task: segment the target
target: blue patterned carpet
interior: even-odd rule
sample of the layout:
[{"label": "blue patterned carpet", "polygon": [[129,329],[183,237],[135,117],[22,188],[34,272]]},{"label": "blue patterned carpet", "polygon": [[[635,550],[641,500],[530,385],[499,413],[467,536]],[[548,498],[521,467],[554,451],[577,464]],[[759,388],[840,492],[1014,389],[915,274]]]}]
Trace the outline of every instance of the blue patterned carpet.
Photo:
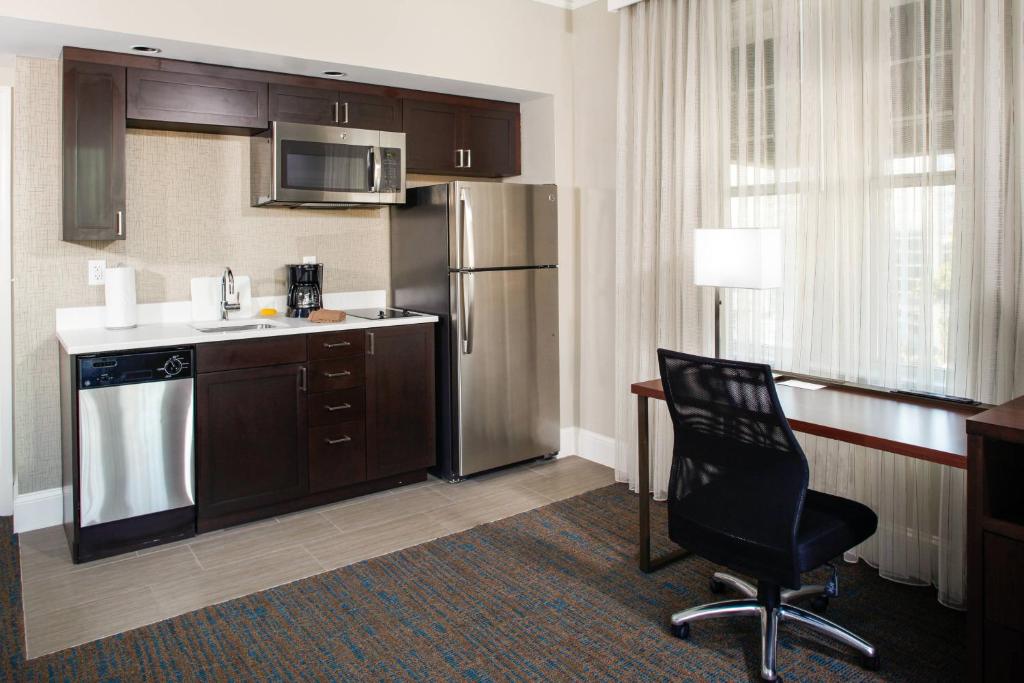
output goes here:
[{"label": "blue patterned carpet", "polygon": [[[3,590],[0,679],[16,681],[282,681],[307,680],[528,681],[727,681],[757,679],[758,629],[755,619],[697,623],[688,642],[672,638],[665,624],[671,611],[713,599],[706,586],[713,566],[698,558],[688,558],[649,576],[638,571],[634,561],[637,497],[618,484],[485,526],[30,661],[24,661],[17,546],[9,518],[0,520],[0,585]],[[862,670],[855,655],[794,626],[783,626],[778,669],[786,681],[887,680],[941,681],[965,679],[965,615],[940,607],[933,590],[907,587],[882,580],[868,566],[841,565],[841,597],[833,601],[828,614],[878,645],[884,669],[876,674]],[[655,504],[655,529],[664,529],[664,506]],[[662,535],[655,545],[670,547]]]}]

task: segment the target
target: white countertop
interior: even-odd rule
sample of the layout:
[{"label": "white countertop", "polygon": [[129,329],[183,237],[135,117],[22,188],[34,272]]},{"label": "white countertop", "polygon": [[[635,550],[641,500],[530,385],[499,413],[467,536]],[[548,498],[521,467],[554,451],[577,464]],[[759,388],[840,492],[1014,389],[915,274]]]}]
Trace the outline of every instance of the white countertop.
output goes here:
[{"label": "white countertop", "polygon": [[276,316],[269,318],[258,317],[251,319],[254,324],[264,320],[272,320],[284,326],[255,330],[200,332],[184,322],[142,324],[130,329],[112,330],[101,327],[57,330],[58,341],[69,355],[76,355],[161,347],[197,344],[333,331],[372,328],[438,322],[438,317],[430,315],[417,315],[411,317],[380,320],[371,320],[349,316],[341,323],[311,323],[307,319]]}]

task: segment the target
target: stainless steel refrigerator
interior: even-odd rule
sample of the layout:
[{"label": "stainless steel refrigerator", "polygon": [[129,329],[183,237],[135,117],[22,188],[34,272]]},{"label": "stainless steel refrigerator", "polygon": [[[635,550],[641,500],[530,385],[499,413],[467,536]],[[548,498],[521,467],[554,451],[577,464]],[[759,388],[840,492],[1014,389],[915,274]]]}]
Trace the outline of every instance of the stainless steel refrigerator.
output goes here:
[{"label": "stainless steel refrigerator", "polygon": [[559,406],[557,226],[557,194],[555,186],[458,181],[407,190],[406,204],[391,207],[391,305],[437,315],[442,319],[437,329],[438,475],[453,480],[513,463],[558,453],[560,429]]}]

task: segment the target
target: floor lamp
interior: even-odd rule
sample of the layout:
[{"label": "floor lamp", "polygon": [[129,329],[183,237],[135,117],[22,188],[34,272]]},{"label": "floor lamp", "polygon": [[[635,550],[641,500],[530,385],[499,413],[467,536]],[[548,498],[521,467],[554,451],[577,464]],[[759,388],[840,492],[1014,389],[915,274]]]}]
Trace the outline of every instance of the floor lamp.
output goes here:
[{"label": "floor lamp", "polygon": [[729,228],[725,229],[695,229],[694,254],[694,285],[715,287],[715,358],[721,358],[721,288],[768,289],[782,287],[782,238],[780,229],[746,228]]}]

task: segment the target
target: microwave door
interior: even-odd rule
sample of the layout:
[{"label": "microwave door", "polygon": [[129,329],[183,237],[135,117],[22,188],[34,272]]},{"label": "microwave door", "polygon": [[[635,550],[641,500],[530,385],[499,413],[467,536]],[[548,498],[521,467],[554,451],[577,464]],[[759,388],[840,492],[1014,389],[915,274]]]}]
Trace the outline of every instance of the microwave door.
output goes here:
[{"label": "microwave door", "polygon": [[302,202],[361,202],[374,201],[376,172],[375,168],[379,138],[373,131],[277,123],[277,201]]}]

